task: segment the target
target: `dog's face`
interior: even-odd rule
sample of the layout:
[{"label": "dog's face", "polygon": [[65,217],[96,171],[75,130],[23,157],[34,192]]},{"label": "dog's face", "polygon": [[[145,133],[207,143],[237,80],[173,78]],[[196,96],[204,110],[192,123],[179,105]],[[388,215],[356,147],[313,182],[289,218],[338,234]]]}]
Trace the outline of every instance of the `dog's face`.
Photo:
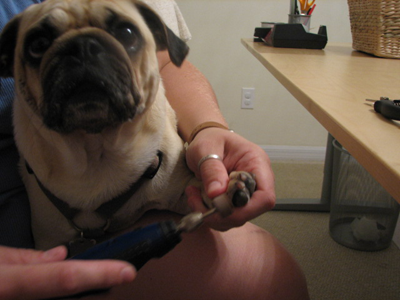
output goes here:
[{"label": "dog's face", "polygon": [[150,105],[156,94],[159,83],[159,75],[156,51],[168,49],[172,62],[179,66],[187,55],[188,47],[169,30],[152,10],[140,2],[129,0],[48,0],[43,3],[32,6],[9,22],[3,31],[0,40],[0,75],[4,77],[14,76],[18,96],[26,101],[43,122],[46,127],[65,135],[75,130],[83,130],[89,133],[100,133],[104,128],[114,127],[133,119]]}]

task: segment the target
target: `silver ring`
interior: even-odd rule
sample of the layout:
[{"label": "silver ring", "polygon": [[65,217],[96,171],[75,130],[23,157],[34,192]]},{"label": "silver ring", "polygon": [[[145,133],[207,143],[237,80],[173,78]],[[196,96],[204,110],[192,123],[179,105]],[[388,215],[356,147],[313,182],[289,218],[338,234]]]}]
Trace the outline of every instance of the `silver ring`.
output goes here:
[{"label": "silver ring", "polygon": [[207,160],[212,159],[216,159],[222,161],[222,159],[219,155],[215,154],[210,154],[208,155],[207,155],[203,157],[202,157],[198,163],[198,169],[200,169],[201,165]]}]

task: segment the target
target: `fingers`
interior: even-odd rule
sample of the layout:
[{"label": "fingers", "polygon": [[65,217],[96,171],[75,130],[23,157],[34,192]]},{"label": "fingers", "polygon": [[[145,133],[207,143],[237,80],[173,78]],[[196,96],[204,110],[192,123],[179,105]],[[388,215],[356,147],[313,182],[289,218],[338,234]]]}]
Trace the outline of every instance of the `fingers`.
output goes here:
[{"label": "fingers", "polygon": [[58,297],[71,295],[85,291],[96,289],[104,289],[124,283],[130,282],[135,278],[136,273],[133,267],[127,263],[115,261],[64,261],[52,263],[28,265],[3,265],[0,271],[0,295],[4,296],[4,299],[39,299],[51,297]]},{"label": "fingers", "polygon": [[214,159],[210,159],[203,162],[200,167],[200,174],[206,194],[211,198],[213,198],[219,195],[224,192],[225,192],[229,178],[226,169],[224,165],[220,160]]},{"label": "fingers", "polygon": [[0,246],[0,298],[5,299],[37,299],[70,295],[93,289],[104,289],[127,282],[131,282],[135,278],[136,274],[134,267],[127,263],[116,261],[63,261],[67,254],[66,248],[62,246],[54,248],[44,252],[27,249],[18,249]]},{"label": "fingers", "polygon": [[[207,130],[203,130],[197,134],[196,138],[191,143],[187,151],[186,157],[189,168],[195,173],[196,177],[203,182],[204,190],[211,199],[222,193],[226,190],[228,181],[228,175],[224,161],[225,156],[224,149],[225,144],[223,136],[232,134],[231,132],[218,128],[208,128]],[[205,160],[199,165],[199,164],[206,156],[215,155],[221,159],[212,158]]]},{"label": "fingers", "polygon": [[[224,130],[211,128],[200,132],[192,142],[189,147],[186,154],[187,162],[189,167],[203,183],[204,188],[209,198],[212,199],[226,191],[229,180],[228,173],[235,171],[245,171],[256,174],[257,189],[253,194],[248,204],[243,207],[234,209],[232,215],[223,219],[216,214],[204,221],[211,227],[218,230],[226,230],[233,227],[241,226],[247,221],[252,219],[267,211],[272,209],[275,203],[274,177],[268,156],[260,147],[238,135]],[[189,205],[193,211],[199,211],[204,212],[207,210],[204,205],[199,192],[190,188],[186,190]],[[198,164],[203,158],[211,155],[215,154],[222,158],[222,161],[215,159],[210,159],[204,160],[198,169]]]},{"label": "fingers", "polygon": [[32,264],[39,263],[60,261],[64,260],[67,255],[67,251],[64,246],[60,246],[49,250],[44,252],[42,251],[37,251],[30,249],[18,249],[0,246],[0,263],[9,264]]},{"label": "fingers", "polygon": [[[254,206],[250,204],[251,200],[246,206],[234,209],[232,215],[224,218],[218,213],[212,215],[208,217],[204,220],[207,225],[212,228],[221,231],[225,231],[230,229],[233,227],[237,227],[241,226],[254,217],[248,217],[254,214],[258,215],[262,211],[263,212],[267,210],[261,206],[260,202],[255,206],[260,206],[262,208],[256,208],[258,212],[254,212]],[[201,193],[198,188],[192,186],[186,187],[186,193],[188,200],[188,204],[191,210],[193,211],[205,213],[209,210],[204,204],[202,198]]]},{"label": "fingers", "polygon": [[[253,194],[250,200],[245,206],[234,209],[232,215],[222,219],[217,213],[204,221],[210,227],[222,231],[228,230],[233,227],[237,227],[242,225],[246,222],[272,209],[275,203],[274,177],[267,154],[260,147],[253,147],[251,151],[246,151],[239,156],[227,154],[224,160],[226,166],[216,159],[210,159],[205,161],[201,166],[201,175],[207,191],[207,182],[212,182],[212,178],[221,174],[227,174],[226,169],[233,170],[241,170],[256,174],[257,189]],[[204,212],[208,210],[204,205],[202,200],[200,191],[190,186],[186,191],[188,198],[188,203],[192,211],[197,211]],[[209,197],[213,198],[221,193],[225,192],[228,180],[227,178],[223,189],[216,189],[213,191],[209,187],[208,192]],[[215,169],[221,167],[225,170],[214,171]],[[237,149],[246,149],[243,146]]]},{"label": "fingers", "polygon": [[[257,188],[255,192],[252,196],[252,200],[253,209],[257,209],[262,208],[266,211],[272,210],[275,205],[276,198],[275,191],[275,179],[268,156],[262,149],[260,155],[258,156],[259,162],[255,161],[254,165],[258,165],[258,168],[254,169],[254,173],[256,177]],[[256,214],[253,218],[257,216]]]}]

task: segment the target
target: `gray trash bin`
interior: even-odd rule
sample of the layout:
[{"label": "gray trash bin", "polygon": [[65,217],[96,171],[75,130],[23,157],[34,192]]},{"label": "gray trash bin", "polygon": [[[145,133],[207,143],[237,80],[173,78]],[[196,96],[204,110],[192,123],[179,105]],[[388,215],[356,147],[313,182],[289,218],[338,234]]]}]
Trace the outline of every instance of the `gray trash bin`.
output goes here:
[{"label": "gray trash bin", "polygon": [[333,239],[340,244],[356,250],[373,251],[385,249],[390,245],[396,225],[399,214],[399,205],[365,169],[335,140],[333,140],[334,155],[333,160],[332,192],[331,197],[330,230],[330,234]]}]

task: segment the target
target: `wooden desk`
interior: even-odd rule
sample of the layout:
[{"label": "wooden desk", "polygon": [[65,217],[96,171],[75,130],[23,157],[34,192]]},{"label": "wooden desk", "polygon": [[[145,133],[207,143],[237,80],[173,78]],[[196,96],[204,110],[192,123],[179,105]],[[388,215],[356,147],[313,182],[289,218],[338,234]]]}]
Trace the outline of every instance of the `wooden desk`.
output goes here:
[{"label": "wooden desk", "polygon": [[400,204],[400,122],[388,120],[374,112],[373,108],[365,104],[365,98],[379,99],[380,96],[386,96],[392,99],[400,99],[400,60],[377,58],[359,52],[353,51],[350,44],[339,44],[329,43],[325,49],[321,50],[280,48],[269,47],[261,43],[255,43],[250,39],[242,39],[242,43],[278,80],[365,168]]}]

